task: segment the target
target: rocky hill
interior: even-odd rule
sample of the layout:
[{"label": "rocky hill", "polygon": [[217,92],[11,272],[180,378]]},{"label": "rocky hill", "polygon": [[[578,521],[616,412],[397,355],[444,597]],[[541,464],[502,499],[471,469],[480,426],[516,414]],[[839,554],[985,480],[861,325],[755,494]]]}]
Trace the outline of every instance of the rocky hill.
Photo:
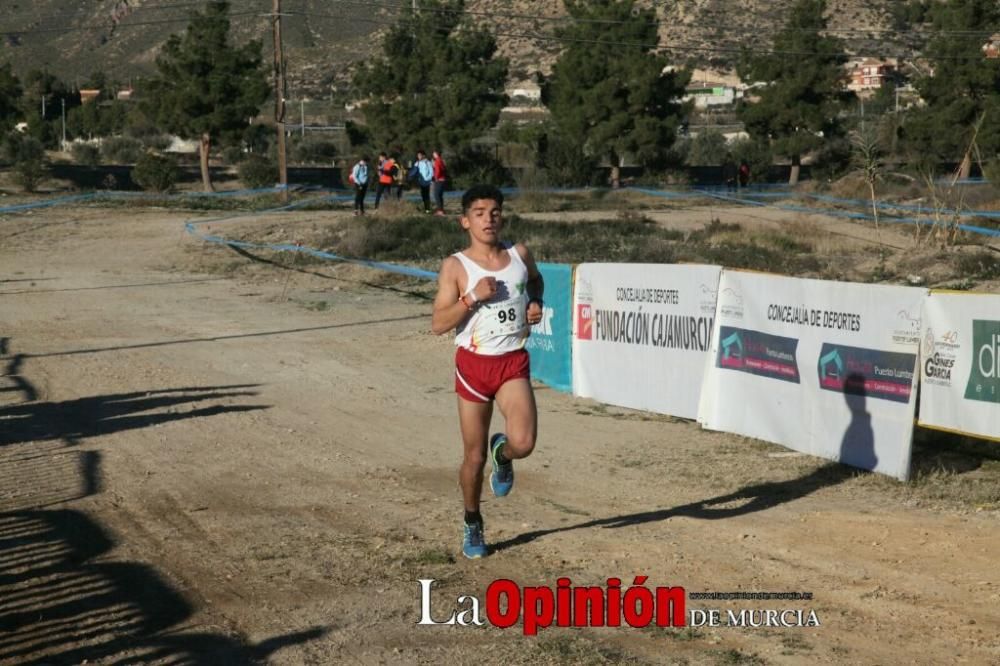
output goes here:
[{"label": "rocky hill", "polygon": [[[93,72],[102,71],[113,80],[122,81],[151,72],[159,48],[170,34],[184,30],[188,13],[206,3],[189,0],[6,0],[0,31],[0,62],[10,61],[20,74],[32,68],[46,68],[69,82],[80,84]],[[392,23],[402,0],[283,0],[285,42],[291,97],[328,98],[335,89],[344,89],[353,63],[371,55],[378,49],[378,33]],[[733,67],[736,53],[741,46],[762,47],[783,23],[790,0],[648,0],[643,5],[655,5],[660,22],[660,39],[677,61],[722,72]],[[475,20],[494,27],[502,54],[511,58],[511,74],[514,81],[531,78],[535,71],[548,71],[557,56],[559,44],[548,36],[565,12],[562,0],[467,0]],[[888,24],[888,11],[895,0],[829,0],[830,25],[855,53],[887,52],[898,48],[880,43],[878,30]],[[237,40],[261,39],[268,62],[271,56],[270,0],[231,0],[231,12]]]}]

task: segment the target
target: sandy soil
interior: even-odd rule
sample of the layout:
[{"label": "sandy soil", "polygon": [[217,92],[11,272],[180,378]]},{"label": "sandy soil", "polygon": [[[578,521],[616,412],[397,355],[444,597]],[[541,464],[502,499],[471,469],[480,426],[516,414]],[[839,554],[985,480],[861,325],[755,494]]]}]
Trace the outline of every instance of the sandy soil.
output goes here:
[{"label": "sandy soil", "polygon": [[[459,446],[452,389],[451,340],[429,334],[429,303],[401,286],[378,288],[364,269],[327,265],[292,271],[194,241],[182,233],[182,213],[64,208],[0,219],[0,470],[0,663],[382,663],[972,664],[1000,664],[1000,512],[902,504],[885,484],[841,467],[665,417],[608,408],[539,387],[540,439],[536,455],[518,466],[516,491],[504,501],[485,498],[486,533],[498,552],[475,563],[460,558]],[[822,626],[798,629],[702,628],[694,630],[548,629],[529,639],[519,629],[420,627],[420,578],[435,578],[435,615],[446,616],[460,594],[483,597],[489,582],[507,576],[524,585],[551,584],[561,575],[583,585],[639,575],[692,591],[809,591],[811,602],[689,602],[688,608],[800,608],[816,611]]]}]

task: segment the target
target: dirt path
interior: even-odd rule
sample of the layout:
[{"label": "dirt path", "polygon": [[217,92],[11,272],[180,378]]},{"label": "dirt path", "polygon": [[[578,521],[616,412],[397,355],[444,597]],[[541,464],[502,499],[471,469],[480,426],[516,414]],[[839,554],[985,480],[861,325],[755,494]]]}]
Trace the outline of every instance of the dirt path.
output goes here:
[{"label": "dirt path", "polygon": [[[206,249],[181,234],[182,214],[63,209],[0,219],[0,375],[0,651],[0,663],[121,663],[139,660],[188,663],[520,663],[883,664],[1000,663],[1000,583],[995,564],[1000,547],[1000,517],[995,509],[978,512],[902,506],[888,482],[671,419],[609,408],[539,388],[541,440],[536,455],[518,467],[517,488],[505,502],[486,499],[487,535],[500,551],[480,562],[458,559],[460,511],[450,340],[430,335],[426,300],[361,284],[371,275],[349,267],[323,266],[310,275],[250,261],[223,248]],[[809,591],[812,602],[689,602],[689,608],[803,608],[816,611],[822,626],[798,629],[702,628],[694,630],[550,629],[528,639],[518,629],[421,627],[418,578],[435,578],[435,615],[447,615],[458,595],[478,595],[497,577],[550,586],[562,575],[582,585],[639,575],[692,591]],[[190,269],[244,263],[236,277]]]}]

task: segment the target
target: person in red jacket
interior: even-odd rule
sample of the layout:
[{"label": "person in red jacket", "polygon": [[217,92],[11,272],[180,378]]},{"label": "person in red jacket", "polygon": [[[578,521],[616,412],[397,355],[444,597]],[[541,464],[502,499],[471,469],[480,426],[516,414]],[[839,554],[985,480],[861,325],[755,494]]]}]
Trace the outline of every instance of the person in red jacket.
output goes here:
[{"label": "person in red jacket", "polygon": [[433,171],[432,192],[436,205],[435,215],[443,216],[445,214],[444,209],[443,194],[448,176],[446,166],[440,151],[436,150],[432,152],[433,158]]}]

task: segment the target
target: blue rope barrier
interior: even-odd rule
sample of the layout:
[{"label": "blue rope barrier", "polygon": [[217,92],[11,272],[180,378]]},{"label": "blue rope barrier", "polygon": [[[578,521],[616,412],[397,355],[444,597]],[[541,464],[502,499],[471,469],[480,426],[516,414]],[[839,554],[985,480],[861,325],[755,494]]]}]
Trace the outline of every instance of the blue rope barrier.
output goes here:
[{"label": "blue rope barrier", "polygon": [[188,233],[202,239],[206,242],[247,249],[269,250],[283,252],[295,252],[309,255],[324,259],[364,266],[392,273],[400,274],[421,279],[436,280],[439,275],[435,272],[404,265],[382,262],[366,259],[358,259],[345,257],[332,253],[303,246],[284,243],[280,244],[268,244],[234,240],[214,235],[198,233],[194,223],[187,222],[184,227]]},{"label": "blue rope barrier", "polygon": [[85,194],[83,195],[75,195],[63,197],[36,202],[31,202],[3,207],[0,207],[0,214],[3,214],[28,210],[45,208],[83,201],[92,200],[96,198],[96,194]]},{"label": "blue rope barrier", "polygon": [[[865,213],[829,209],[821,209],[789,204],[771,204],[708,192],[704,192],[706,196],[750,206],[769,207],[787,211],[865,221],[874,221],[874,216]],[[902,217],[889,215],[879,220],[889,224],[910,224],[920,226],[933,226],[932,222],[928,220],[910,217]],[[957,228],[968,232],[991,237],[1000,237],[1000,229],[994,229],[968,224],[957,224]]]}]

